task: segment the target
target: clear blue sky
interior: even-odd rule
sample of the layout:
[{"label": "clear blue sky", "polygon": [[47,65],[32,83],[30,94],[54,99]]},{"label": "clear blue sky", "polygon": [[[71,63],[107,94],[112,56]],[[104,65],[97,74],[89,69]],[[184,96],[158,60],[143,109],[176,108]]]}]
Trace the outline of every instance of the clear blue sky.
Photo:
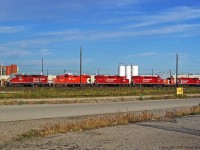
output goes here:
[{"label": "clear blue sky", "polygon": [[153,67],[155,73],[166,72],[170,69],[175,73],[175,61],[176,53],[179,53],[180,63],[179,62],[180,73],[200,73],[200,0],[0,0],[0,63],[7,65],[15,62],[20,68],[20,72],[31,73],[41,73],[41,59],[44,58],[44,69],[57,74],[62,73],[65,68],[67,72],[78,73],[79,65],[79,50],[81,45],[83,49],[83,72],[91,74],[96,73],[99,67],[100,73],[117,74],[117,68],[119,63],[134,64],[138,64],[141,74],[150,74]]}]

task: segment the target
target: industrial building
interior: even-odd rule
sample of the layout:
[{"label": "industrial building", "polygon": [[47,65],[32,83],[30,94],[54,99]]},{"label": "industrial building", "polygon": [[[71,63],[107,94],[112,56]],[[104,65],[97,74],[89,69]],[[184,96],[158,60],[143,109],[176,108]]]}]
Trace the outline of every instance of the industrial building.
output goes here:
[{"label": "industrial building", "polygon": [[0,75],[10,76],[12,74],[17,74],[19,69],[16,64],[12,64],[9,66],[0,66]]}]

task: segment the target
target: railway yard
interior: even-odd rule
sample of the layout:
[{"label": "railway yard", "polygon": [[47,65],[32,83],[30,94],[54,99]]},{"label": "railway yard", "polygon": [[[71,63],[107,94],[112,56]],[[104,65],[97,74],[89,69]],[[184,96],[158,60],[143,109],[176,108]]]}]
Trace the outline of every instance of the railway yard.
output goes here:
[{"label": "railway yard", "polygon": [[64,0],[0,0],[0,114],[0,150],[137,150],[200,150],[200,52],[199,48],[200,30],[200,0],[173,0],[169,1],[149,0]]}]

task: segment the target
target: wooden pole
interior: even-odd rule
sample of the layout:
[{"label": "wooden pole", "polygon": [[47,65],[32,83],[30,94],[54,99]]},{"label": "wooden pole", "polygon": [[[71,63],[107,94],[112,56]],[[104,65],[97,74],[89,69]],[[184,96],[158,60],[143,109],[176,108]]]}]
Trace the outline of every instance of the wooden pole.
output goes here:
[{"label": "wooden pole", "polygon": [[178,86],[178,53],[176,56],[176,86]]},{"label": "wooden pole", "polygon": [[80,47],[80,88],[82,88],[82,76],[81,78],[82,74],[82,47]]}]

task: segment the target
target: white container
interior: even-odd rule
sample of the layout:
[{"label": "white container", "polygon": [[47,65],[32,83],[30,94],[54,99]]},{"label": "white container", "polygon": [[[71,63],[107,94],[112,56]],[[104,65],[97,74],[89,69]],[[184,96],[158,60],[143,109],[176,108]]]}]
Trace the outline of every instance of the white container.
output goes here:
[{"label": "white container", "polygon": [[139,66],[135,65],[133,66],[132,67],[132,76],[138,76],[139,74],[138,67]]},{"label": "white container", "polygon": [[129,83],[131,83],[131,67],[132,66],[128,65],[126,67],[126,79],[129,79]]},{"label": "white container", "polygon": [[125,76],[125,65],[119,65],[119,67],[118,72],[119,76]]}]

